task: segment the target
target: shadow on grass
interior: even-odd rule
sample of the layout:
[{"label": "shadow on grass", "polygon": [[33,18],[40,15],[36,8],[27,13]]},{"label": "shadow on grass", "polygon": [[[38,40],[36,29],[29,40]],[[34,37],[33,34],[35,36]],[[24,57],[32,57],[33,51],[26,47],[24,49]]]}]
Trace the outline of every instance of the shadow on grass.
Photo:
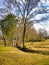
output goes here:
[{"label": "shadow on grass", "polygon": [[37,50],[33,50],[26,48],[21,48],[23,49],[19,49],[25,52],[32,53],[36,53],[45,55],[49,55],[49,52],[47,51],[43,51]]}]

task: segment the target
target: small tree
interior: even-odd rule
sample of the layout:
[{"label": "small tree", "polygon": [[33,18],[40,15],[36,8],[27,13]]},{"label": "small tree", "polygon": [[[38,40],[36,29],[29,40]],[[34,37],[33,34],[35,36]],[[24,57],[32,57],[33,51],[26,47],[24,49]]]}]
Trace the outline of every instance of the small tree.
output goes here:
[{"label": "small tree", "polygon": [[16,29],[16,25],[18,21],[18,19],[16,19],[15,15],[14,15],[10,13],[11,14],[6,15],[5,18],[0,21],[0,24],[3,37],[5,47],[6,45],[6,39],[9,38],[11,39],[11,44],[13,44],[12,40],[13,42],[13,34]]}]

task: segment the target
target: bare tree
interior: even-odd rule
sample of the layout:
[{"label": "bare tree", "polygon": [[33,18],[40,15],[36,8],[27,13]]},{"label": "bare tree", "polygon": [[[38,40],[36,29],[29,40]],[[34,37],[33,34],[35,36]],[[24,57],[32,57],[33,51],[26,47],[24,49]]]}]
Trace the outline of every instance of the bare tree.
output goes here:
[{"label": "bare tree", "polygon": [[[22,35],[23,43],[23,49],[25,47],[24,42],[25,44],[25,34],[27,30],[28,27],[32,27],[30,26],[33,25],[33,21],[30,21],[32,15],[33,18],[34,14],[33,15],[34,12],[31,13],[32,10],[33,12],[33,8],[36,7],[36,6],[39,1],[39,0],[38,1],[32,0],[23,0],[25,1],[22,0],[20,1],[19,1],[18,5],[17,5],[19,13],[19,16],[21,15],[21,20],[20,23],[23,23],[23,37]],[[21,3],[22,3],[22,4],[21,5]],[[20,17],[19,17],[19,18],[20,18]]]},{"label": "bare tree", "polygon": [[44,39],[45,36],[47,36],[47,31],[45,29],[41,29],[40,27],[39,32],[39,36],[40,40]]}]

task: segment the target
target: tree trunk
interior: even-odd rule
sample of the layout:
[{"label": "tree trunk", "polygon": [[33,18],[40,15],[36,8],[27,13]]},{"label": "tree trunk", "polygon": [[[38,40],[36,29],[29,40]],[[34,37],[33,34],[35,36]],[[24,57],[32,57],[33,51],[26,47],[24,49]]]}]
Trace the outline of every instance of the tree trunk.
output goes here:
[{"label": "tree trunk", "polygon": [[39,34],[39,40],[41,41],[42,40],[42,36],[40,32]]},{"label": "tree trunk", "polygon": [[24,23],[24,27],[23,34],[23,49],[25,46],[25,37],[26,27],[26,23]]},{"label": "tree trunk", "polygon": [[4,45],[6,48],[6,40],[4,36],[3,37]]},{"label": "tree trunk", "polygon": [[13,34],[11,32],[11,36],[10,43],[12,47],[13,45]]},{"label": "tree trunk", "polygon": [[11,35],[10,44],[12,47],[13,45],[13,40]]}]

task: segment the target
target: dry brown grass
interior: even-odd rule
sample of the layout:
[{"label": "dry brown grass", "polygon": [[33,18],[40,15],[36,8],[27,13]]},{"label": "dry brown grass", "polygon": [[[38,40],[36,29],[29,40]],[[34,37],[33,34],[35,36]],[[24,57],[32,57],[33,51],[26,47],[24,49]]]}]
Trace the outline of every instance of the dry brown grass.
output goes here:
[{"label": "dry brown grass", "polygon": [[[0,47],[0,65],[49,65],[49,55],[46,54],[36,53],[31,52],[33,53],[28,52],[30,53],[22,51],[17,49],[18,48],[10,47]],[[39,49],[38,44],[39,46],[40,44],[41,43],[42,44],[40,45],[45,44],[47,42],[43,43],[45,42],[42,42],[38,43],[33,43],[33,45],[28,44],[30,45],[26,44],[26,46],[29,48],[30,47],[31,50],[37,50],[35,51],[39,50],[37,51],[43,51],[47,52],[48,51],[49,53],[49,48],[42,48],[44,47],[40,48]],[[36,47],[35,48],[35,46],[36,46]],[[28,46],[27,46],[27,45],[28,45]]]}]

